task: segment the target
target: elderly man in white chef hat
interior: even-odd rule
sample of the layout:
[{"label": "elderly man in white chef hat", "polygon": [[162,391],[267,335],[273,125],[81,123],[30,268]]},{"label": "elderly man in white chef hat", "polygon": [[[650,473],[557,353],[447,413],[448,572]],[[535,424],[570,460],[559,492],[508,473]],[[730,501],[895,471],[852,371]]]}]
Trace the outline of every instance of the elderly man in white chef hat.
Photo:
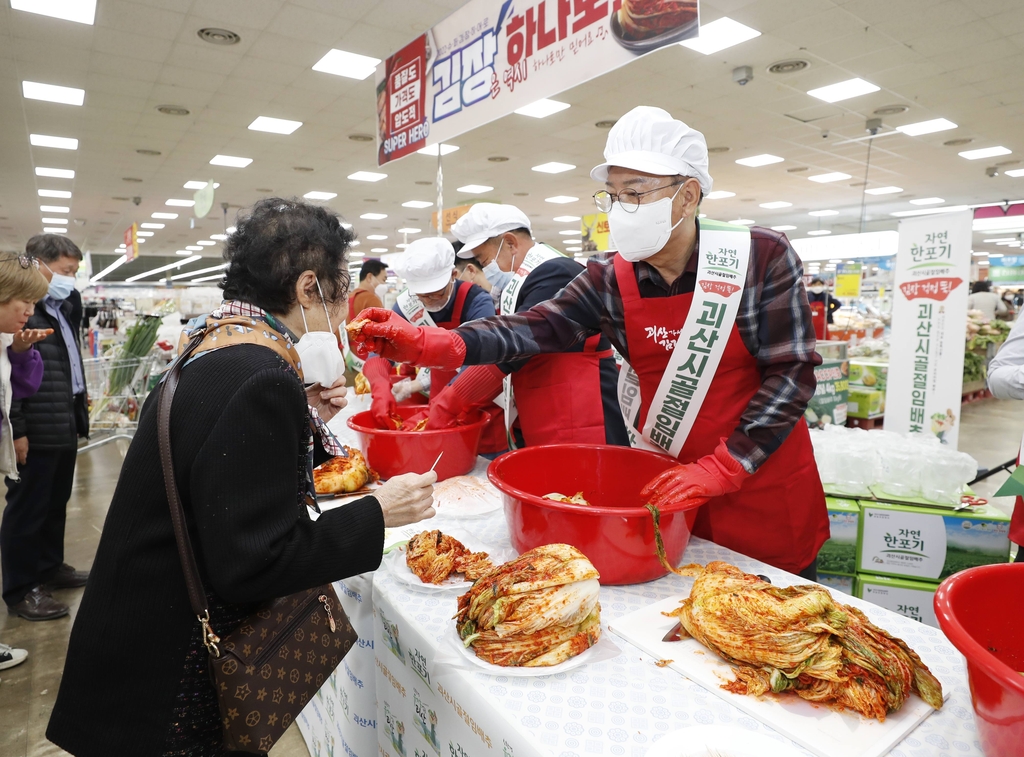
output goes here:
[{"label": "elderly man in white chef hat", "polygon": [[827,511],[803,413],[815,389],[814,366],[820,364],[799,259],[783,234],[759,227],[734,226],[697,217],[701,199],[712,187],[705,136],[660,108],[638,107],[623,116],[610,131],[602,162],[590,175],[605,186],[593,195],[598,208],[609,215],[610,232],[618,252],[589,258],[587,270],[553,299],[520,313],[483,320],[446,333],[394,322],[385,311],[364,311],[363,316],[378,322],[365,326],[358,349],[372,348],[403,362],[450,366],[502,362],[567,349],[598,333],[604,333],[625,359],[620,376],[620,402],[634,446],[666,452],[680,462],[643,488],[643,497],[666,511],[699,506],[693,533],[793,573],[814,578],[818,550],[829,534]]}]

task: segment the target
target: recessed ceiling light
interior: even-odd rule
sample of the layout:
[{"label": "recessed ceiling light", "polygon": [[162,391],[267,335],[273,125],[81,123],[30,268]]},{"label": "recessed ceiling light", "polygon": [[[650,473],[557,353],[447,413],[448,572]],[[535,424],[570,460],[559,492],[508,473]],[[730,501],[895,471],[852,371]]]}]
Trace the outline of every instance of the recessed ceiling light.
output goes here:
[{"label": "recessed ceiling light", "polygon": [[806,94],[829,103],[833,103],[870,93],[880,91],[879,87],[859,78],[855,78],[809,91]]},{"label": "recessed ceiling light", "polygon": [[905,105],[898,104],[894,105],[884,106],[875,109],[872,115],[881,116],[890,116],[900,114],[908,111],[909,107]]},{"label": "recessed ceiling light", "polygon": [[264,116],[259,116],[253,122],[249,124],[248,129],[258,131],[280,134],[289,135],[302,126],[303,122]]},{"label": "recessed ceiling light", "polygon": [[330,200],[337,197],[337,193],[320,191],[310,191],[303,195],[304,199],[324,201]]},{"label": "recessed ceiling light", "polygon": [[40,220],[45,224],[51,224],[62,225],[66,226],[68,223],[68,219],[64,218],[52,217],[44,217]]},{"label": "recessed ceiling light", "polygon": [[723,17],[709,23],[700,25],[698,37],[678,43],[681,45],[706,55],[717,52],[761,35],[761,32],[744,25],[727,17]]},{"label": "recessed ceiling light", "polygon": [[784,201],[771,201],[773,202],[762,203],[758,206],[765,209],[778,209],[790,207],[794,204]]},{"label": "recessed ceiling light", "polygon": [[753,219],[740,218],[729,221],[728,223],[736,225],[752,225],[756,222]]},{"label": "recessed ceiling light", "polygon": [[569,108],[570,104],[545,98],[541,99],[513,111],[518,114],[535,118],[543,118]]},{"label": "recessed ceiling light", "polygon": [[795,73],[807,69],[810,65],[809,61],[801,59],[789,59],[770,64],[767,68],[768,73],[775,74],[786,74]]},{"label": "recessed ceiling light", "polygon": [[216,242],[212,240],[198,240],[196,244],[202,247],[216,246]]},{"label": "recessed ceiling light", "polygon": [[35,134],[30,134],[30,144],[39,147],[47,147],[61,149],[74,150],[78,150],[78,139]]},{"label": "recessed ceiling light", "polygon": [[421,228],[408,227],[398,228],[397,231],[398,233],[409,234],[417,234],[421,232]]},{"label": "recessed ceiling light", "polygon": [[925,198],[922,198],[910,200],[910,204],[919,205],[925,205],[940,204],[946,201],[942,198],[936,197],[929,197]]},{"label": "recessed ceiling light", "polygon": [[79,106],[83,105],[85,91],[83,89],[60,86],[28,81],[22,81],[24,98]]},{"label": "recessed ceiling light", "polygon": [[40,197],[48,197],[62,199],[70,199],[72,195],[71,191],[59,190],[54,190],[40,189],[36,191]]},{"label": "recessed ceiling light", "polygon": [[42,205],[40,205],[40,212],[61,213],[69,213],[70,209],[68,206]]},{"label": "recessed ceiling light", "polygon": [[829,173],[806,177],[810,180],[819,183],[828,183],[845,180],[852,178],[851,175],[841,172],[833,172]]},{"label": "recessed ceiling light", "polygon": [[186,250],[193,251],[202,251],[204,247],[196,245],[186,246]]},{"label": "recessed ceiling light", "polygon": [[993,146],[995,147],[984,148],[959,152],[958,155],[969,160],[974,160],[1010,154],[1012,151],[1002,146]]},{"label": "recessed ceiling light", "polygon": [[560,195],[546,198],[545,197],[545,202],[557,204],[566,204],[578,201],[579,198],[571,196]]},{"label": "recessed ceiling light", "polygon": [[958,128],[956,124],[944,118],[934,119],[896,127],[896,131],[903,133],[910,136],[916,136]]},{"label": "recessed ceiling light", "polygon": [[795,230],[797,227],[793,225],[780,225],[771,227],[772,230],[779,231],[786,231]]},{"label": "recessed ceiling light", "polygon": [[910,217],[933,214],[934,213],[942,213],[959,212],[970,208],[966,205],[960,205],[958,206],[946,206],[934,208],[930,208],[917,210],[901,211],[890,213],[892,217]]},{"label": "recessed ceiling light", "polygon": [[228,234],[211,234],[210,237],[211,240],[223,241],[228,238]]},{"label": "recessed ceiling light", "polygon": [[360,218],[366,220],[382,220],[388,217],[387,214],[381,213],[373,213],[370,212],[359,215]]},{"label": "recessed ceiling light", "polygon": [[1015,178],[1024,177],[1024,169],[1012,169],[1004,172],[1004,175]]},{"label": "recessed ceiling light", "polygon": [[366,239],[373,241],[378,241],[387,239],[388,237],[387,235],[375,234],[370,235],[366,235]]},{"label": "recessed ceiling light", "polygon": [[237,44],[241,38],[237,33],[227,29],[212,27],[198,29],[197,36],[202,40],[212,44],[223,45],[230,45]]},{"label": "recessed ceiling light", "polygon": [[44,227],[42,232],[47,233],[58,234],[67,233],[67,229],[62,227]]},{"label": "recessed ceiling light", "polygon": [[553,174],[565,172],[574,169],[575,165],[553,161],[547,163],[532,167],[533,171]]},{"label": "recessed ceiling light", "polygon": [[149,231],[139,231],[135,234],[140,237],[151,237],[155,235],[155,232]]},{"label": "recessed ceiling light", "polygon": [[480,194],[492,191],[494,188],[490,186],[484,185],[469,184],[457,188],[457,191],[465,193],[476,194]]},{"label": "recessed ceiling light", "polygon": [[565,236],[573,235],[577,236],[581,233],[577,230],[573,229],[574,230],[562,230],[558,232],[561,235],[567,235]]},{"label": "recessed ceiling light", "polygon": [[419,201],[413,200],[402,203],[403,207],[419,209],[427,208],[432,206],[434,204],[432,202],[424,201]]},{"label": "recessed ceiling light", "polygon": [[147,229],[161,229],[165,228],[165,224],[159,223],[150,223],[149,222],[140,224],[140,228]]},{"label": "recessed ceiling light", "polygon": [[35,175],[43,177],[54,178],[73,179],[75,176],[75,170],[61,169],[42,167],[35,167]]},{"label": "recessed ceiling light", "polygon": [[[198,190],[203,189],[207,186],[208,182],[192,180],[187,182],[182,187],[186,189]],[[214,187],[215,189],[220,187],[220,184],[215,182]]]},{"label": "recessed ceiling light", "polygon": [[376,248],[372,248],[371,247],[370,252],[375,253],[384,253],[388,252],[388,248],[384,248],[378,247]]},{"label": "recessed ceiling light", "polygon": [[254,161],[249,158],[224,155],[218,154],[208,162],[212,165],[242,168],[246,167]]},{"label": "recessed ceiling light", "polygon": [[732,197],[734,197],[736,193],[731,192],[723,190],[715,190],[705,195],[703,199],[709,200],[722,199]]},{"label": "recessed ceiling light", "polygon": [[96,0],[10,0],[12,9],[75,22],[90,25],[94,24],[96,5]]},{"label": "recessed ceiling light", "polygon": [[376,182],[388,177],[387,174],[367,171],[357,171],[347,176],[348,179],[357,181]]},{"label": "recessed ceiling light", "polygon": [[174,199],[170,199],[165,202],[165,205],[169,206],[182,207],[193,207],[196,203],[192,200]]},{"label": "recessed ceiling light", "polygon": [[158,212],[154,212],[151,216],[151,218],[169,220],[173,220],[178,218],[178,214],[174,213]]},{"label": "recessed ceiling light", "polygon": [[458,146],[447,144],[434,144],[415,151],[420,154],[436,157],[440,154],[442,156],[452,153],[460,149]]},{"label": "recessed ceiling light", "polygon": [[902,188],[895,186],[889,186],[885,187],[875,188],[865,190],[865,194],[876,195],[882,195],[900,193],[904,191]]},{"label": "recessed ceiling light", "polygon": [[336,49],[332,49],[311,67],[317,71],[359,80],[364,80],[373,74],[381,60],[371,57]]},{"label": "recessed ceiling light", "polygon": [[820,236],[827,235],[831,234],[831,230],[819,229],[821,230],[813,230],[806,232],[810,236]]},{"label": "recessed ceiling light", "polygon": [[838,211],[832,210],[816,210],[808,213],[808,215],[816,217],[824,217],[838,215]]},{"label": "recessed ceiling light", "polygon": [[736,160],[735,163],[750,167],[759,167],[776,163],[783,162],[784,158],[769,154],[762,154]]},{"label": "recessed ceiling light", "polygon": [[580,217],[568,215],[553,217],[554,222],[565,223],[578,222],[582,219]]}]

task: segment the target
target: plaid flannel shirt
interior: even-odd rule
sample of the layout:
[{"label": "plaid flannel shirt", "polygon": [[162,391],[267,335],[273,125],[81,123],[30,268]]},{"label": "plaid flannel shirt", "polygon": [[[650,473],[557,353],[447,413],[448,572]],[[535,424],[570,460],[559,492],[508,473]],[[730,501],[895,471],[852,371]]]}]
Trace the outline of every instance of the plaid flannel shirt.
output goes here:
[{"label": "plaid flannel shirt", "polygon": [[[814,367],[821,363],[802,277],[802,264],[784,234],[757,227],[751,227],[751,256],[736,324],[744,344],[756,360],[761,373],[761,387],[749,403],[727,442],[730,453],[752,473],[783,443],[802,416],[815,389]],[[628,362],[629,346],[626,342],[624,308],[615,277],[612,252],[591,257],[585,270],[554,298],[518,314],[477,320],[456,329],[466,344],[466,364],[501,363],[545,352],[561,352],[602,331]],[[641,261],[635,267],[641,298],[666,297],[694,291],[698,257],[693,254],[683,274],[669,286],[651,265]]]}]

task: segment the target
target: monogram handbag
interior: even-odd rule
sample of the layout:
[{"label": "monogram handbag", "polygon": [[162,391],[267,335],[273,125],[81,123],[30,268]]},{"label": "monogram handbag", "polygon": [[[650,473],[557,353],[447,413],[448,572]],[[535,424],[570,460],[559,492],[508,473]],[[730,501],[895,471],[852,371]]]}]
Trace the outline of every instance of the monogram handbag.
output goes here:
[{"label": "monogram handbag", "polygon": [[192,609],[202,627],[203,641],[209,653],[210,672],[219,702],[225,746],[228,750],[267,753],[336,668],[358,638],[331,583],[273,600],[242,622],[236,630],[222,640],[213,632],[205,591],[198,571],[174,475],[170,443],[170,409],[183,364],[201,343],[205,333],[196,334],[172,364],[162,384],[158,401],[158,443],[172,522]]}]

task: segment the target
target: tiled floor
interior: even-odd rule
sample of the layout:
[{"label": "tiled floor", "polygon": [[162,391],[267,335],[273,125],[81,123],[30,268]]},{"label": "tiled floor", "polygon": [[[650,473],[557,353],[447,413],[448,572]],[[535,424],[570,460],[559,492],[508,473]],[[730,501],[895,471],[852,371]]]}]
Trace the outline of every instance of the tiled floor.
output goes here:
[{"label": "tiled floor", "polygon": [[[61,592],[58,596],[72,607],[72,617],[43,623],[31,623],[0,613],[0,641],[28,649],[31,657],[23,665],[0,673],[0,757],[38,757],[66,754],[45,740],[44,732],[60,679],[69,631],[81,594],[81,590]],[[74,489],[68,511],[66,550],[67,562],[85,569],[90,566],[126,447],[123,442],[115,442],[82,455],[79,460]],[[1015,457],[1024,426],[1024,403],[987,400],[964,406],[959,448],[975,456],[982,467],[994,466]],[[307,751],[295,726],[271,753],[275,757],[307,757]],[[975,487],[981,495],[990,496],[1007,477],[1004,472]],[[997,503],[1009,511],[1012,499]]]}]

